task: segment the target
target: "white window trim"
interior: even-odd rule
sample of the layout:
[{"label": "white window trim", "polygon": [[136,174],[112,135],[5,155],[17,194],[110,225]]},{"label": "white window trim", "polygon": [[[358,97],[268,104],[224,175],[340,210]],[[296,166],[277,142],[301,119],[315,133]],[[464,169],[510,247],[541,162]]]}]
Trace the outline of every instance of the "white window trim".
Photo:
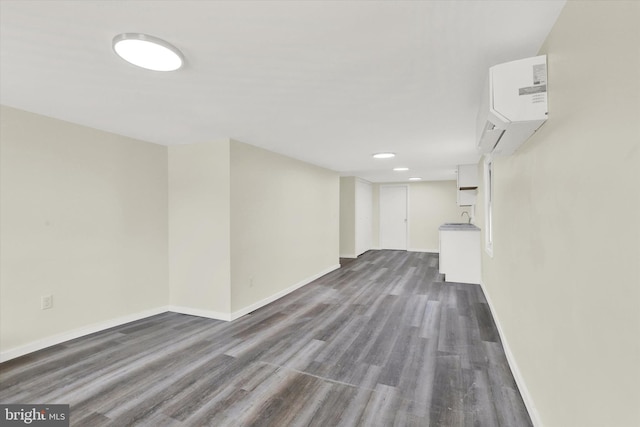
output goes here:
[{"label": "white window trim", "polygon": [[484,206],[484,214],[485,222],[484,226],[485,234],[485,252],[491,257],[493,257],[493,208],[495,195],[493,189],[493,182],[495,179],[493,164],[493,160],[490,156],[486,156],[484,160]]}]

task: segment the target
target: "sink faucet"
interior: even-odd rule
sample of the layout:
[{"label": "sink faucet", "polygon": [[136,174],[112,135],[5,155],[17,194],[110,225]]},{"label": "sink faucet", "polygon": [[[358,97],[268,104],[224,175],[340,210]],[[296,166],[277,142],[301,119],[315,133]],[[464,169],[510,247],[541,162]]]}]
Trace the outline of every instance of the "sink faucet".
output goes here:
[{"label": "sink faucet", "polygon": [[463,214],[467,214],[468,218],[468,222],[470,225],[471,219],[470,215],[467,211],[463,211],[461,215],[462,218],[465,215]]}]

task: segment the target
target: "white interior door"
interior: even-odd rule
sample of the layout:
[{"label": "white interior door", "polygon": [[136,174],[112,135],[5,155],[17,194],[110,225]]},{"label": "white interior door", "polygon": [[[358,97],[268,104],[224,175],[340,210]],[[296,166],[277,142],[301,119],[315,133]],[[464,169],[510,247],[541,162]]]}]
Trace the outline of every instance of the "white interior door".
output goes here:
[{"label": "white interior door", "polygon": [[361,254],[372,248],[373,210],[372,191],[372,187],[370,183],[360,180],[356,180],[355,203],[355,213],[356,219],[355,234],[355,242],[356,256]]},{"label": "white interior door", "polygon": [[408,216],[407,217],[408,193],[407,186],[395,185],[397,186],[381,186],[379,198],[380,208],[380,245],[381,249],[393,249],[406,250],[407,246]]}]

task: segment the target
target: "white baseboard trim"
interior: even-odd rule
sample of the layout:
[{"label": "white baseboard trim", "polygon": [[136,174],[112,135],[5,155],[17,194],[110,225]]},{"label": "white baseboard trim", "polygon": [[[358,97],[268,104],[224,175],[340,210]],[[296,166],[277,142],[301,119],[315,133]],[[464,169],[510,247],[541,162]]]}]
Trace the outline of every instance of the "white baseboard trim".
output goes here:
[{"label": "white baseboard trim", "polygon": [[534,427],[542,427],[543,425],[533,399],[529,392],[524,379],[519,369],[516,361],[511,350],[492,302],[489,294],[482,280],[480,285],[487,301],[492,316],[496,325],[504,350],[509,366],[516,382],[532,422]]},{"label": "white baseboard trim", "polygon": [[347,258],[354,259],[358,257],[353,253],[351,254],[340,254],[339,257],[342,258]]},{"label": "white baseboard trim", "polygon": [[439,249],[438,248],[434,249],[415,248],[408,248],[407,251],[410,252],[415,252],[434,253],[439,253]]},{"label": "white baseboard trim", "polygon": [[323,276],[341,267],[339,263],[332,266],[289,287],[268,297],[234,312],[231,313],[231,320],[235,320],[272,302],[298,289]]},{"label": "white baseboard trim", "polygon": [[160,307],[133,314],[95,323],[79,328],[34,341],[24,345],[0,352],[0,362],[4,362],[24,355],[74,339],[128,323],[170,311],[167,305]]},{"label": "white baseboard trim", "polygon": [[170,305],[167,310],[169,311],[182,314],[190,315],[207,318],[218,320],[229,321],[231,320],[231,313],[227,313],[201,309],[181,306]]},{"label": "white baseboard trim", "polygon": [[49,347],[74,339],[128,323],[170,311],[178,313],[226,321],[230,321],[238,318],[270,303],[323,276],[339,268],[341,264],[336,264],[271,296],[235,312],[227,313],[173,305],[163,306],[141,312],[91,324],[86,326],[37,340],[24,345],[0,352],[0,363]]}]

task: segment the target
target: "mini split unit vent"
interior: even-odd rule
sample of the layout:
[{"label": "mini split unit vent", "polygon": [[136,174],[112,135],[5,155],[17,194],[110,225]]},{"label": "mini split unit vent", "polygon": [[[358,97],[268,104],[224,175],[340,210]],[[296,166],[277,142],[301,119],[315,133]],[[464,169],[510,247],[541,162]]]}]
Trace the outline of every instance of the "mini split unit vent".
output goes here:
[{"label": "mini split unit vent", "polygon": [[547,78],[546,55],[519,60],[497,65],[490,68],[488,81],[485,87],[477,122],[478,140],[478,150],[484,154],[490,153],[495,156],[505,156],[513,153],[547,120]]}]

